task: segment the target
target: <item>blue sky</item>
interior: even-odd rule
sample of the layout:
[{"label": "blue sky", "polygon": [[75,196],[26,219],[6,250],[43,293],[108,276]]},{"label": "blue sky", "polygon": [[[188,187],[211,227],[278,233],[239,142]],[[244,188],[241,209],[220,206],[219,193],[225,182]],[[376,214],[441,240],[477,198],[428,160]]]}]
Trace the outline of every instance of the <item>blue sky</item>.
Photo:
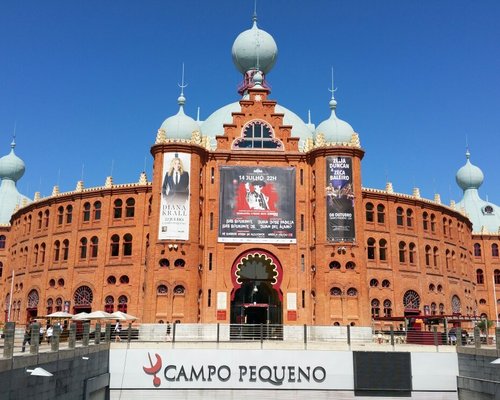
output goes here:
[{"label": "blue sky", "polygon": [[[86,187],[101,186],[111,173],[115,183],[136,182],[145,165],[150,180],[152,160],[149,151],[162,120],[176,113],[182,62],[186,71],[186,112],[195,118],[197,106],[201,107],[201,119],[206,119],[214,110],[238,99],[237,86],[242,79],[231,61],[231,45],[238,34],[251,27],[253,0],[195,1],[48,1],[4,1],[0,6],[0,155],[6,155],[17,123],[16,152],[26,163],[26,175],[17,183],[20,191],[32,198],[35,190],[49,196],[55,183],[64,191],[72,191],[82,176]],[[395,191],[410,194],[416,185],[427,199],[440,192],[444,203],[462,198],[454,176],[463,163],[467,137],[473,162],[485,172],[485,182],[480,190],[482,197],[500,204],[498,138],[500,131],[500,2],[493,0],[470,1],[356,0],[301,1],[295,0],[258,1],[259,27],[275,37],[279,51],[277,64],[267,77],[272,87],[271,97],[306,120],[310,108],[315,125],[327,118],[331,67],[335,70],[339,117],[349,122],[359,134],[366,153],[363,163],[363,187],[384,188],[386,180],[392,181]]]}]

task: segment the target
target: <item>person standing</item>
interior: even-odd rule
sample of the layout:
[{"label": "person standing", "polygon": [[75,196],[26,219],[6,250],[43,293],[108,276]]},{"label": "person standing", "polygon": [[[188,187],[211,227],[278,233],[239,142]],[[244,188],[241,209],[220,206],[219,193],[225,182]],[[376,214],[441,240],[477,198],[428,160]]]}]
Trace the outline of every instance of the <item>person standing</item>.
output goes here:
[{"label": "person standing", "polygon": [[180,159],[177,153],[172,160],[168,171],[165,175],[162,188],[162,194],[168,199],[179,201],[186,201],[189,195],[189,173],[185,170],[181,159]]},{"label": "person standing", "polygon": [[51,343],[51,339],[53,335],[53,326],[50,324],[49,324],[46,331],[46,335],[47,343],[49,344]]},{"label": "person standing", "polygon": [[115,326],[114,328],[115,342],[120,342],[121,340],[120,334],[121,330],[121,324],[119,320],[116,320]]}]

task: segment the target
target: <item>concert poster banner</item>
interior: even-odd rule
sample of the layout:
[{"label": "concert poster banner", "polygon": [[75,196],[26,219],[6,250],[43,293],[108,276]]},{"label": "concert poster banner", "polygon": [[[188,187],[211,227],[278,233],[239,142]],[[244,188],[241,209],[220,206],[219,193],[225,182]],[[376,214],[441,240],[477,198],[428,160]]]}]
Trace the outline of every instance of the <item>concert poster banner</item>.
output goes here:
[{"label": "concert poster banner", "polygon": [[166,152],[163,159],[161,196],[159,230],[159,240],[189,240],[189,234],[190,196],[190,179],[191,155],[186,153]]},{"label": "concert poster banner", "polygon": [[296,243],[295,211],[295,167],[258,167],[222,166],[220,170],[220,213],[218,238],[219,242],[283,243]]},{"label": "concert poster banner", "polygon": [[354,208],[354,197],[352,177],[352,157],[331,156],[326,158],[327,168],[326,186],[327,230],[327,240],[331,242],[350,242],[355,241]]}]

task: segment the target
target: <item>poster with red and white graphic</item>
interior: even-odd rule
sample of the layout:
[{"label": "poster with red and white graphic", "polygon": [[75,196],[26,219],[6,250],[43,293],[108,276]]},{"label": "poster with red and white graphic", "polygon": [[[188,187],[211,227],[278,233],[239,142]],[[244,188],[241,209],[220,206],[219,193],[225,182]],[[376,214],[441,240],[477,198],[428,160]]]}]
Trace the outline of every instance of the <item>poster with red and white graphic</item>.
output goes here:
[{"label": "poster with red and white graphic", "polygon": [[221,185],[220,190],[219,242],[286,243],[296,243],[295,220],[295,168],[289,167],[284,168],[274,167],[247,167],[229,166],[220,168]]}]

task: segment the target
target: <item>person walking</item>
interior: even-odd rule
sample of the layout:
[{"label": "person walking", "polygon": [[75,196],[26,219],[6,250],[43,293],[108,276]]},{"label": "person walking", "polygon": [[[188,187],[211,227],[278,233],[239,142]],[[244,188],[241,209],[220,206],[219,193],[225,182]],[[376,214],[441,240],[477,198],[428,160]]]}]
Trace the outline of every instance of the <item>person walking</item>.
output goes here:
[{"label": "person walking", "polygon": [[26,326],[25,328],[22,345],[22,352],[25,352],[25,348],[26,344],[31,344],[31,337],[32,321],[30,321]]},{"label": "person walking", "polygon": [[47,343],[49,344],[51,343],[51,339],[53,335],[53,326],[50,324],[49,324],[46,331],[46,335]]}]

